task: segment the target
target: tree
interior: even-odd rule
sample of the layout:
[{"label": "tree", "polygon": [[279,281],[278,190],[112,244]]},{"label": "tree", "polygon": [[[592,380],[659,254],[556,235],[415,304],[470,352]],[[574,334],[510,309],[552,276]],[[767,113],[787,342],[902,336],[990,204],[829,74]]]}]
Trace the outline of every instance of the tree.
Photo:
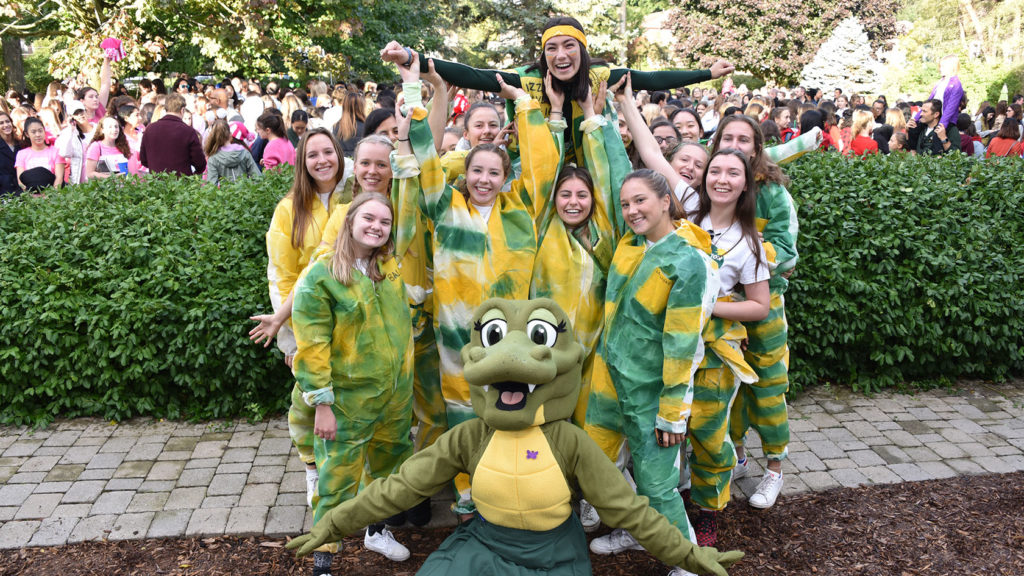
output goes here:
[{"label": "tree", "polygon": [[854,17],[849,17],[841,22],[836,28],[829,39],[821,45],[813,59],[802,71],[801,82],[804,86],[821,88],[827,91],[839,86],[846,92],[877,93],[881,83],[881,63],[873,56],[866,32],[858,19]]},{"label": "tree", "polygon": [[684,0],[668,22],[677,40],[676,51],[684,56],[685,64],[707,66],[717,57],[724,57],[733,61],[739,69],[775,82],[787,84],[796,82],[802,70],[838,23],[848,16],[870,12],[870,19],[865,21],[865,29],[873,49],[887,45],[895,34],[895,13],[899,0],[872,1],[870,8],[865,0],[844,1],[832,0],[752,0],[743,4],[722,0]]}]

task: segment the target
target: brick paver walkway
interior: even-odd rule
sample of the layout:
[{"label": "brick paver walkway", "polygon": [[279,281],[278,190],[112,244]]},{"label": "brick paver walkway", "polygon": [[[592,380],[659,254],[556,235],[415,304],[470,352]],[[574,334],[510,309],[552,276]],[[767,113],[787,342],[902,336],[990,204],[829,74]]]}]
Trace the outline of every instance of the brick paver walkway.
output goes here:
[{"label": "brick paver walkway", "polygon": [[[305,503],[304,473],[288,439],[286,422],[283,418],[256,424],[207,423],[199,424],[144,420],[113,424],[89,418],[58,422],[40,431],[0,426],[0,548],[55,545],[101,539],[111,540],[231,534],[295,535],[309,528],[312,520]],[[784,463],[785,481],[784,495],[843,486],[925,480],[965,474],[1004,473],[1024,470],[1024,384],[993,386],[978,383],[966,392],[934,391],[911,396],[886,393],[867,398],[839,389],[820,387],[791,402],[791,457]],[[434,499],[435,524],[451,523],[444,494]],[[754,491],[760,472],[737,482],[736,498],[742,499]],[[749,443],[752,456],[761,456],[755,435]]]}]

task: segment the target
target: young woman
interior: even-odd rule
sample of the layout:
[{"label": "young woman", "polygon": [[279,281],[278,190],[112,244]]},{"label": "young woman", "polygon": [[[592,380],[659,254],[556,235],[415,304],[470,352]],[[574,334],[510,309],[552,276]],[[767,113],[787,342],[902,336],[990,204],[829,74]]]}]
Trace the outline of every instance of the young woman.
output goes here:
[{"label": "young woman", "polygon": [[685,213],[696,211],[698,205],[698,195],[693,187],[701,182],[708,159],[707,149],[695,141],[682,141],[672,151],[667,159],[662,153],[662,144],[646,126],[636,107],[632,89],[631,74],[627,74],[622,80],[611,88],[622,111],[621,119],[625,122],[631,134],[635,135],[633,142],[645,166],[659,173],[666,179],[676,198]]},{"label": "young woman", "polygon": [[108,178],[113,174],[119,172],[121,164],[125,164],[126,172],[128,160],[132,153],[119,121],[116,117],[106,116],[96,127],[91,142],[87,148],[85,157],[86,173],[86,180],[97,178]]},{"label": "young woman", "polygon": [[14,121],[8,113],[0,111],[0,196],[20,193],[21,189],[19,185],[15,165],[18,143],[14,133]]},{"label": "young woman", "polygon": [[993,156],[1015,156],[1020,157],[1022,154],[1022,145],[1020,141],[1021,132],[1019,122],[1013,117],[1004,119],[1001,127],[998,132],[991,140],[986,150],[985,157],[989,158]]},{"label": "young woman", "polygon": [[77,90],[75,95],[77,100],[81,102],[86,110],[87,118],[91,126],[100,123],[106,115],[106,104],[109,99],[112,73],[111,64],[111,59],[108,57],[104,57],[101,72],[100,90],[97,90],[89,86],[85,86]]},{"label": "young woman", "polygon": [[[562,168],[554,187],[554,196],[541,207],[538,249],[530,290],[530,298],[546,297],[555,300],[571,319],[577,341],[582,345],[587,356],[583,368],[583,386],[572,420],[582,428],[584,424],[593,356],[602,330],[606,275],[612,259],[621,219],[616,216],[614,200],[618,195],[610,180],[605,135],[611,136],[609,145],[615,145],[618,140],[611,131],[618,130],[605,117],[595,113],[595,105],[588,90],[579,103],[586,117],[581,124],[587,169],[571,165]],[[563,96],[548,79],[544,88],[554,110],[561,110]],[[584,521],[585,529],[596,529],[598,524]]]},{"label": "young woman", "polygon": [[[582,133],[578,125],[583,120],[582,111],[576,102],[586,86],[596,94],[598,84],[604,80],[610,85],[618,81],[628,69],[612,68],[602,61],[592,60],[587,49],[587,38],[582,26],[576,19],[565,16],[549,18],[543,27],[541,41],[543,56],[534,64],[500,72],[501,79],[510,86],[523,88],[537,101],[542,103],[542,113],[547,115],[550,104],[546,101],[542,81],[550,71],[557,86],[566,97],[561,113],[568,123],[569,131],[565,140],[566,158],[582,166]],[[666,90],[713,79],[731,73],[734,67],[725,60],[718,60],[709,70],[687,71],[633,72],[637,90]],[[478,70],[467,66],[435,59],[437,71],[444,80],[459,87],[495,92],[499,91],[495,70]],[[401,65],[411,63],[409,51],[393,40],[381,52],[385,60]],[[509,117],[512,117],[512,103],[508,103]],[[426,62],[420,62],[421,70],[425,72]]]},{"label": "young woman", "polygon": [[894,132],[890,138],[889,143],[889,147],[890,153],[897,152],[909,152],[908,143],[908,138],[906,133]]},{"label": "young woman", "polygon": [[654,136],[661,150],[663,156],[667,158],[678,145],[681,140],[681,135],[677,128],[666,118],[660,117],[650,123],[650,131]]},{"label": "young woman", "polygon": [[78,184],[86,180],[86,168],[85,155],[90,136],[87,114],[82,104],[73,100],[69,107],[69,123],[60,133],[55,144],[65,166],[65,181],[69,184]]},{"label": "young woman", "polygon": [[[277,204],[266,238],[269,264],[268,269],[269,290],[274,313],[250,317],[259,324],[250,331],[250,339],[267,347],[276,334],[278,348],[285,354],[285,364],[292,368],[297,348],[294,334],[288,323],[292,313],[293,291],[300,274],[306,267],[321,243],[323,232],[332,213],[339,205],[339,195],[334,193],[344,174],[344,157],[337,142],[329,132],[323,129],[313,129],[300,143],[295,177],[290,192]],[[312,502],[318,476],[314,461],[313,437],[314,415],[302,398],[301,390],[297,383],[292,392],[292,407],[289,412],[289,432],[301,460],[306,463],[307,499]]]},{"label": "young woman", "polygon": [[388,137],[392,142],[396,142],[398,138],[398,128],[394,108],[379,108],[367,115],[364,125],[364,134],[367,136],[377,134]]},{"label": "young woman", "polygon": [[[637,493],[648,497],[653,506],[692,540],[696,541],[678,490],[680,442],[685,438],[693,393],[693,375],[700,361],[702,332],[718,294],[718,281],[710,256],[709,235],[685,220],[677,222],[683,215],[665,178],[648,168],[628,174],[621,187],[620,202],[622,217],[630,229],[618,243],[608,275],[605,303],[605,326],[595,361],[585,429],[613,461],[620,459],[627,441],[633,459]],[[609,554],[640,547],[628,532],[616,530],[591,542],[591,552]]]},{"label": "young woman", "polygon": [[686,216],[709,233],[721,283],[711,321],[704,329],[703,340],[707,351],[695,376],[693,405],[688,430],[688,437],[693,448],[690,458],[691,482],[691,501],[700,508],[694,525],[698,544],[712,547],[717,539],[717,515],[729,503],[731,472],[736,463],[736,453],[728,431],[729,413],[740,383],[755,383],[758,377],[743,357],[742,344],[747,334],[742,322],[757,322],[765,319],[770,311],[769,268],[759,240],[756,221],[757,188],[753,170],[745,154],[735,149],[720,149],[710,160],[699,190],[699,208]]},{"label": "young woman", "polygon": [[[399,154],[413,150],[420,165],[418,178],[408,179],[420,190],[418,194],[405,193],[395,200],[401,221],[419,210],[428,223],[434,268],[433,308],[435,333],[440,353],[441,389],[447,408],[448,425],[453,426],[474,417],[467,383],[463,377],[460,350],[468,342],[472,311],[488,297],[527,298],[537,249],[536,219],[542,199],[547,196],[558,169],[558,154],[554,139],[540,110],[540,105],[523,90],[508,85],[498,77],[502,96],[518,101],[516,119],[521,145],[523,173],[507,194],[501,192],[510,170],[510,160],[505,152],[492,144],[480,144],[467,155],[464,188],[457,190],[445,182],[429,125],[421,113],[414,114],[408,138],[399,135]],[[455,512],[469,515],[473,510],[467,478],[455,480],[459,493]],[[411,66],[400,71],[405,82],[414,82],[422,68],[415,66],[418,56],[413,51]]]},{"label": "young woman", "polygon": [[271,169],[285,164],[295,166],[296,151],[287,137],[285,128],[282,118],[275,114],[266,113],[257,118],[257,132],[266,142],[260,162],[264,169]]},{"label": "young woman", "polygon": [[713,141],[712,154],[721,149],[730,148],[740,150],[749,158],[758,186],[756,216],[770,270],[770,312],[765,320],[744,322],[749,341],[744,358],[758,376],[758,381],[752,384],[742,383],[730,414],[730,436],[736,447],[738,463],[733,472],[733,479],[744,477],[750,471],[743,446],[743,439],[750,426],[758,432],[767,461],[767,469],[756,491],[747,502],[753,507],[766,508],[773,506],[783,485],[781,464],[787,453],[789,430],[785,394],[788,389],[789,351],[787,341],[787,326],[783,295],[788,286],[788,277],[795,268],[798,257],[796,246],[798,230],[795,205],[785,186],[787,179],[778,167],[767,159],[759,126],[747,116],[724,119]]},{"label": "young woman", "polygon": [[342,107],[342,116],[335,126],[335,135],[342,145],[343,152],[349,156],[353,154],[355,146],[362,137],[366,115],[365,103],[361,94],[351,91],[345,95]]},{"label": "young woman", "polygon": [[58,171],[59,156],[55,147],[46,144],[46,131],[41,119],[33,117],[26,120],[24,129],[28,146],[18,151],[15,162],[18,182],[27,191],[37,191],[50,186],[60,188],[63,181],[63,164]]},{"label": "young woman", "polygon": [[[293,368],[302,402],[314,407],[315,461],[320,479],[313,501],[314,523],[341,502],[355,497],[362,482],[390,476],[414,452],[410,438],[413,357],[410,315],[404,287],[394,256],[394,242],[391,234],[394,212],[388,198],[376,193],[364,193],[353,201],[332,252],[310,264],[309,270],[296,287],[292,318],[297,346]],[[395,562],[409,559],[409,550],[397,542],[383,523],[368,525],[363,545]],[[329,574],[337,543],[323,546],[314,556],[313,576]]]},{"label": "young woman", "polygon": [[223,119],[217,119],[211,127],[204,145],[204,153],[207,158],[207,167],[206,180],[213,185],[217,185],[222,179],[231,182],[244,177],[259,178],[261,173],[251,154],[243,143],[232,137],[230,125]]},{"label": "young woman", "polygon": [[871,136],[875,120],[874,114],[869,110],[863,110],[859,109],[854,111],[853,118],[852,130],[853,137],[848,151],[848,155],[852,155],[861,156],[867,154],[879,154],[879,146]]},{"label": "young woman", "polygon": [[675,113],[670,119],[672,121],[680,135],[680,140],[685,141],[698,142],[703,139],[703,130],[701,122],[697,112],[690,108],[683,108]]},{"label": "young woman", "polygon": [[292,114],[290,126],[287,131],[287,137],[293,147],[297,147],[302,135],[306,132],[309,122],[309,114],[302,110],[297,110]]}]

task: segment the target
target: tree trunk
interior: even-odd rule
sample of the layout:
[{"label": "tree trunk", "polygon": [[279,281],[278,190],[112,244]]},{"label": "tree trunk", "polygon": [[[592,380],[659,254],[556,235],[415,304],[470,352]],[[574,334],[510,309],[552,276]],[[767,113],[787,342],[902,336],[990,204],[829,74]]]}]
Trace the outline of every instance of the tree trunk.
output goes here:
[{"label": "tree trunk", "polygon": [[23,93],[25,89],[25,80],[20,37],[5,36],[2,40],[4,68],[5,66],[7,84],[10,89],[16,90],[20,93]]}]

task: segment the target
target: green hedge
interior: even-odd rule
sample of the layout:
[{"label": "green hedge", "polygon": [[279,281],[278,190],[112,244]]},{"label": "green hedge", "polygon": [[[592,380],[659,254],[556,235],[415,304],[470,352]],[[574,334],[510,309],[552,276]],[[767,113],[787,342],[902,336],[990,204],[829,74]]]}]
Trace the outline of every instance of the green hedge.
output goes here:
[{"label": "green hedge", "polygon": [[798,386],[823,381],[852,385],[856,389],[869,391],[906,382],[948,380],[963,377],[998,379],[1024,374],[1024,180],[1024,162],[1018,159],[978,161],[958,155],[942,158],[901,156],[852,159],[831,155],[809,155],[785,168],[792,181],[790,189],[800,209],[799,263],[786,299],[792,356],[791,379]]},{"label": "green hedge", "polygon": [[203,185],[196,179],[152,178],[142,183],[111,179],[8,204],[0,214],[0,423],[43,423],[55,417],[96,416],[117,420],[141,414],[172,418],[259,417],[268,411],[283,409],[288,398],[289,374],[280,354],[248,341],[249,314],[270,309],[266,278],[266,253],[264,237],[274,206],[290,185],[290,175],[273,175],[263,179],[218,187]]},{"label": "green hedge", "polygon": [[[0,423],[44,423],[56,416],[90,415],[119,420],[141,414],[172,418],[255,417],[286,407],[290,378],[279,353],[248,342],[249,314],[268,309],[264,236],[274,205],[289,187],[289,175],[273,175],[263,180],[214,188],[190,179],[153,178],[142,183],[100,182],[0,207]],[[1024,374],[1024,248],[1024,161],[977,162],[966,158],[873,157],[853,160],[835,155],[810,155],[786,167],[799,209],[801,259],[787,296],[792,354],[791,375],[795,388],[825,381],[869,391],[906,382],[967,377],[998,379]]]}]

